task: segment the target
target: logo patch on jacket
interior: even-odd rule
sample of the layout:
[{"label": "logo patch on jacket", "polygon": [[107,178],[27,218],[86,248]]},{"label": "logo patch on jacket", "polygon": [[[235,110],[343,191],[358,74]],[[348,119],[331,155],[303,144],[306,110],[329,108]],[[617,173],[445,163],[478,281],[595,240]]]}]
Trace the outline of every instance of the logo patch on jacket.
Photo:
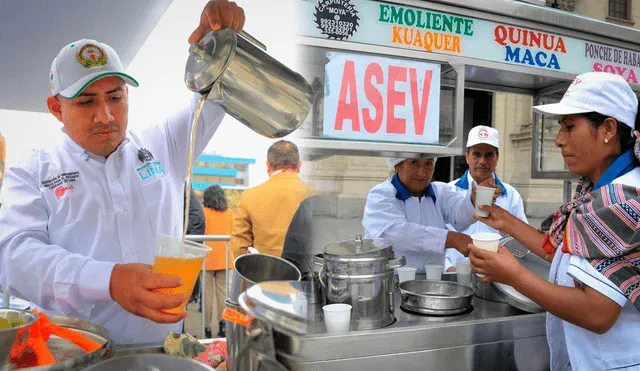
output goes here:
[{"label": "logo patch on jacket", "polygon": [[74,188],[74,186],[70,185],[72,186],[58,186],[55,190],[54,192],[58,200],[60,200],[68,190],[73,190]]},{"label": "logo patch on jacket", "polygon": [[74,189],[74,184],[79,178],[79,173],[77,170],[76,172],[66,173],[62,173],[58,175],[48,179],[41,182],[42,187],[44,187],[54,191],[55,196],[59,200],[63,197],[66,192]]},{"label": "logo patch on jacket", "polygon": [[145,148],[141,148],[138,152],[138,160],[139,158],[140,162],[145,163],[153,160],[154,158],[152,154],[149,150]]}]

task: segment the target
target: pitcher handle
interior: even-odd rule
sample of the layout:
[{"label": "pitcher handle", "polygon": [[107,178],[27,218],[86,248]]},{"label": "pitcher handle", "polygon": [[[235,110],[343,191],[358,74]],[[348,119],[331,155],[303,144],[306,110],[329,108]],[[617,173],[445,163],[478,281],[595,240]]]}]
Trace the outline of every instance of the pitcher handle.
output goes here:
[{"label": "pitcher handle", "polygon": [[239,36],[241,36],[245,39],[253,44],[259,48],[265,51],[267,51],[266,45],[265,45],[258,40],[254,37],[249,34],[245,31],[244,30],[240,32]]},{"label": "pitcher handle", "polygon": [[399,268],[405,265],[406,264],[406,260],[404,256],[400,256],[392,259],[388,261],[387,267],[388,269],[392,269]]},{"label": "pitcher handle", "polygon": [[325,280],[325,274],[326,270],[324,265],[319,272],[318,274],[319,278],[319,280],[322,286],[326,289],[327,287]]}]

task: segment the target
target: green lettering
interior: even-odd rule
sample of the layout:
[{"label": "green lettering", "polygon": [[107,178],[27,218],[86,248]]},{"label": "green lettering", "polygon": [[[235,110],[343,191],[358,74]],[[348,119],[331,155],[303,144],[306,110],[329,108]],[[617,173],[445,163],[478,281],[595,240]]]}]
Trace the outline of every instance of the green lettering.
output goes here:
[{"label": "green lettering", "polygon": [[453,32],[453,17],[445,15],[442,15],[443,23],[442,31],[445,32]]},{"label": "green lettering", "polygon": [[388,13],[389,9],[389,5],[387,4],[380,4],[379,7],[379,12],[380,16],[379,21],[389,23],[389,15]]},{"label": "green lettering", "polygon": [[443,30],[442,29],[442,14],[436,13],[434,13],[433,16],[433,24],[431,29],[439,31]]},{"label": "green lettering", "polygon": [[391,23],[403,25],[402,15],[404,10],[402,7],[395,8],[397,7],[393,6],[391,8]]},{"label": "green lettering", "polygon": [[407,26],[413,26],[415,22],[416,18],[416,15],[414,10],[409,8],[410,9],[405,10],[404,15],[404,21]]},{"label": "green lettering", "polygon": [[416,27],[421,28],[425,28],[426,26],[424,22],[423,21],[422,17],[423,13],[422,11],[418,11],[417,14],[417,18]]},{"label": "green lettering", "polygon": [[462,34],[462,25],[464,22],[464,20],[463,19],[459,17],[455,17],[456,31],[454,31],[458,34]]},{"label": "green lettering", "polygon": [[464,21],[465,25],[465,30],[464,34],[468,36],[473,36],[474,32],[472,29],[473,24],[473,20],[469,19],[465,19]]}]

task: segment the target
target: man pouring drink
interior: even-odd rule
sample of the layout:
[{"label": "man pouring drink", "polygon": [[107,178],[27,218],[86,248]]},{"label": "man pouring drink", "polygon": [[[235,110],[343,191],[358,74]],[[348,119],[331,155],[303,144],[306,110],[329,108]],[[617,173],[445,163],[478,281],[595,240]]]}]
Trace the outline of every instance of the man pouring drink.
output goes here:
[{"label": "man pouring drink", "polygon": [[[128,130],[128,86],[138,86],[137,80],[125,73],[116,52],[108,45],[95,40],[82,39],[64,46],[53,61],[49,77],[51,93],[47,100],[49,111],[63,124],[64,144],[34,151],[28,160],[7,170],[3,190],[3,206],[0,211],[0,284],[16,296],[30,300],[34,308],[46,313],[88,319],[105,327],[117,344],[161,342],[169,331],[181,332],[181,322],[188,314],[182,310],[175,314],[166,312],[183,304],[189,297],[184,294],[164,294],[158,291],[173,289],[187,284],[179,276],[155,273],[152,269],[157,243],[156,236],[160,233],[175,237],[182,235],[183,196],[185,175],[190,165],[187,159],[187,146],[198,95],[194,96],[190,105],[161,123],[153,124],[139,134]],[[226,0],[212,0],[205,5],[198,26],[188,39],[189,43],[196,42],[209,31],[229,27],[240,32],[246,19],[242,8]],[[194,158],[200,154],[215,132],[225,114],[217,104],[207,100],[198,119]]]}]

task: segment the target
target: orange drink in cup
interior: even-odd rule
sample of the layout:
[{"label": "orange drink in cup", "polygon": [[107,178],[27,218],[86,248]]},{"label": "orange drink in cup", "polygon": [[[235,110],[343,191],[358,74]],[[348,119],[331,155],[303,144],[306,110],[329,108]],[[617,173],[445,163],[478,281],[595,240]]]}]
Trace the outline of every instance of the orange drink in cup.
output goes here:
[{"label": "orange drink in cup", "polygon": [[185,240],[184,246],[180,249],[181,239],[163,234],[158,234],[158,246],[152,270],[155,273],[160,273],[179,276],[183,279],[184,284],[177,288],[157,289],[158,292],[169,294],[184,294],[187,299],[177,307],[162,311],[167,313],[178,314],[184,311],[187,303],[194,287],[198,276],[203,266],[203,260],[207,254],[211,249],[204,245]]}]

